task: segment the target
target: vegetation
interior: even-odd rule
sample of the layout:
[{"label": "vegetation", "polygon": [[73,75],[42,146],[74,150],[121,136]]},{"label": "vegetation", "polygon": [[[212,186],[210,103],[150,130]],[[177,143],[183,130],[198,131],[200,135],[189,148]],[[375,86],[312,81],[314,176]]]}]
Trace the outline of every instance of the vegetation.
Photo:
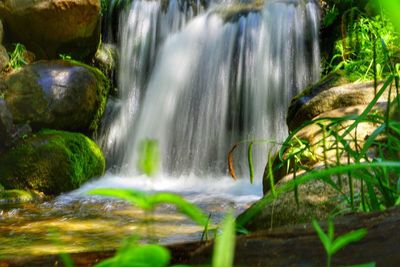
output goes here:
[{"label": "vegetation", "polygon": [[13,51],[9,54],[10,58],[8,65],[9,65],[9,68],[14,69],[18,69],[29,63],[25,60],[26,47],[22,44],[18,43],[13,46],[15,47]]},{"label": "vegetation", "polygon": [[[324,247],[327,254],[327,262],[326,267],[332,267],[332,257],[336,252],[349,244],[349,243],[358,241],[362,239],[367,233],[367,229],[358,229],[345,234],[334,239],[334,227],[332,219],[328,219],[328,229],[327,233],[324,232],[316,220],[312,220],[312,224],[320,239]],[[370,266],[371,267],[375,266],[374,262],[367,264],[363,264],[364,267]]]}]

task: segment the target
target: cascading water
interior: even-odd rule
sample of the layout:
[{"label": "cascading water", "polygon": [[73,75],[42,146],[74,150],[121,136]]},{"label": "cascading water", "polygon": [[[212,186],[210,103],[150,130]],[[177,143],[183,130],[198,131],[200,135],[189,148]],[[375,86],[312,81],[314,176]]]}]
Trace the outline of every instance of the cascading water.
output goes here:
[{"label": "cascading water", "polygon": [[[262,11],[246,10],[233,15],[229,8],[217,5],[192,20],[184,27],[187,14],[175,8],[173,15],[179,23],[169,21],[159,26],[157,18],[168,16],[169,12],[160,14],[160,3],[152,1],[135,1],[129,12],[121,17],[128,17],[127,22],[121,23],[120,54],[122,58],[119,71],[120,112],[107,130],[105,150],[109,153],[111,145],[114,150],[113,156],[122,167],[120,175],[134,175],[138,154],[138,148],[142,140],[153,139],[158,141],[162,156],[162,172],[178,176],[183,174],[208,175],[225,175],[227,170],[226,155],[232,145],[243,140],[270,139],[281,141],[288,132],[284,123],[288,103],[293,96],[306,86],[319,78],[319,55],[318,38],[319,8],[317,2],[302,0],[267,0]],[[266,147],[257,152],[258,162],[265,162]]]},{"label": "cascading water", "polygon": [[[143,93],[153,68],[160,45],[166,37],[178,31],[185,25],[188,20],[192,19],[195,13],[202,12],[203,9],[198,1],[195,5],[180,5],[177,0],[171,0],[167,7],[163,7],[161,1],[141,1],[133,1],[130,8],[121,11],[118,25],[120,25],[119,34],[119,47],[120,63],[118,69],[118,86],[119,96],[110,100],[108,104],[108,114],[99,141],[107,157],[112,164],[121,164],[130,133],[135,130],[134,124],[141,93]],[[113,38],[112,29],[112,14],[108,14],[108,20],[109,27],[106,32],[106,40],[112,42]],[[110,5],[115,6],[115,1],[112,1]]]},{"label": "cascading water", "polygon": [[[202,1],[183,0],[133,0],[131,6],[121,10],[117,23],[114,18],[108,23],[110,27],[104,34],[104,41],[118,41],[119,62],[118,73],[118,96],[109,100],[108,111],[99,140],[110,163],[118,167],[99,179],[86,184],[76,191],[58,197],[54,200],[26,207],[1,210],[0,235],[7,237],[0,247],[3,256],[30,255],[38,253],[61,252],[48,232],[48,227],[54,227],[70,246],[62,252],[74,252],[86,250],[102,250],[115,248],[125,237],[132,234],[144,235],[143,214],[123,202],[86,195],[90,188],[128,187],[146,191],[166,191],[178,193],[199,206],[217,222],[228,206],[240,212],[262,195],[261,180],[252,185],[245,179],[234,181],[226,176],[226,154],[232,145],[242,140],[265,139],[281,140],[286,134],[285,115],[289,100],[305,86],[319,78],[318,21],[320,17],[316,0],[265,0],[264,7],[259,3],[232,4],[229,0],[218,0],[214,3]],[[155,227],[160,243],[199,239],[203,229],[195,228],[186,218],[178,217],[167,205],[158,215]],[[151,179],[138,175],[135,170],[140,142],[146,139],[157,139],[162,153],[162,172]],[[254,157],[258,159],[260,169],[265,163],[266,147],[261,147]],[[235,158],[245,166],[246,159],[237,153]],[[111,6],[129,1],[110,0]],[[119,32],[112,32],[116,24]]]}]

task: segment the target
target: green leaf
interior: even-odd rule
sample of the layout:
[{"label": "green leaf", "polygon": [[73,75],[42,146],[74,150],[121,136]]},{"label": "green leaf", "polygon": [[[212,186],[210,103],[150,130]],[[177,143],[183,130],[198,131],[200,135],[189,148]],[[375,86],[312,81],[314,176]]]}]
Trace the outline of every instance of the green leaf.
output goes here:
[{"label": "green leaf", "polygon": [[254,180],[254,170],[253,161],[252,152],[253,142],[250,142],[248,146],[248,161],[249,167],[250,179],[250,183],[253,184]]},{"label": "green leaf", "polygon": [[325,234],[322,229],[318,223],[314,218],[312,221],[312,223],[313,227],[317,233],[319,238],[320,238],[321,242],[323,245],[328,255],[329,255],[333,254],[331,252],[331,249],[332,251],[331,244],[332,246],[331,241],[328,236],[328,235]]},{"label": "green leaf", "polygon": [[232,267],[233,265],[234,254],[235,244],[235,222],[232,214],[228,214],[224,220],[222,224],[222,234],[217,237],[215,241],[214,248],[212,263],[212,267]]},{"label": "green leaf", "polygon": [[195,222],[203,226],[207,225],[208,217],[202,211],[202,210],[195,205],[187,201],[179,195],[168,193],[158,193],[149,197],[148,199],[151,207],[155,207],[156,205],[163,204],[171,204],[177,207],[179,212],[187,216]]},{"label": "green leaf", "polygon": [[137,206],[144,210],[149,210],[153,208],[150,203],[148,199],[148,195],[140,191],[132,189],[94,189],[89,191],[88,192],[89,195],[98,195],[117,198],[125,200],[131,203],[132,204]]},{"label": "green leaf", "polygon": [[140,144],[139,159],[138,163],[139,167],[139,170],[148,176],[152,176],[158,172],[160,163],[160,150],[159,152],[158,142],[155,140],[149,139],[145,139],[147,140],[143,140]]},{"label": "green leaf", "polygon": [[350,232],[338,237],[338,238],[334,240],[331,250],[332,254],[336,253],[337,251],[346,246],[350,243],[359,241],[360,240],[365,237],[366,233],[367,235],[367,230],[363,228],[362,228]]},{"label": "green leaf", "polygon": [[106,260],[94,266],[96,267],[163,267],[168,266],[171,257],[169,251],[165,248],[161,246],[157,245],[136,245],[123,250],[123,252],[119,252],[112,258]]},{"label": "green leaf", "polygon": [[375,267],[376,265],[376,263],[375,262],[372,262],[368,263],[364,263],[362,264],[350,265],[344,267]]}]

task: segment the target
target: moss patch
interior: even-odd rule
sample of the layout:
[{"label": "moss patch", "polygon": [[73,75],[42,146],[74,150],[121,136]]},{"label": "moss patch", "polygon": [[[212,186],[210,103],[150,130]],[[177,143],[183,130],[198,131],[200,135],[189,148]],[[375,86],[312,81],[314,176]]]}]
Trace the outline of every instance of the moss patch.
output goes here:
[{"label": "moss patch", "polygon": [[105,162],[103,154],[97,145],[91,140],[82,134],[51,130],[43,130],[33,136],[22,141],[15,147],[0,157],[0,181],[6,189],[16,189],[35,190],[53,195],[68,191],[75,189],[92,177],[100,176],[104,173],[105,167]]},{"label": "moss patch", "polygon": [[13,190],[0,190],[0,204],[9,204],[22,203],[29,202],[33,201],[42,197],[41,195],[35,192],[28,191],[15,189]]}]

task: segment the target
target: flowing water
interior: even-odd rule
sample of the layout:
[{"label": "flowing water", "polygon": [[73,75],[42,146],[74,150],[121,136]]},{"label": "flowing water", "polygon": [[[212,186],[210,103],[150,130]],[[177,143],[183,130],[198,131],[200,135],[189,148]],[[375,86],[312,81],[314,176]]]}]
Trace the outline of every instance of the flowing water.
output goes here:
[{"label": "flowing water", "polygon": [[[257,177],[261,177],[268,150],[274,147],[258,140],[281,141],[287,133],[285,116],[290,99],[306,86],[319,78],[319,55],[318,38],[319,8],[315,0],[268,0],[262,2],[198,1],[160,1],[135,0],[130,4],[107,16],[104,40],[117,43],[120,64],[117,69],[118,94],[109,100],[106,114],[98,140],[108,160],[109,170],[105,176],[92,181],[75,191],[43,203],[0,207],[0,254],[8,255],[35,254],[107,249],[116,247],[124,237],[134,234],[147,236],[142,212],[129,206],[125,202],[86,195],[87,190],[94,188],[133,188],[149,192],[167,191],[177,193],[198,205],[216,221],[231,207],[239,213],[262,195],[261,178],[250,184],[247,178],[246,140],[254,140],[265,145],[255,145],[253,154]],[[154,227],[155,238],[164,243],[198,239],[203,231],[168,206],[163,206],[156,214]],[[161,154],[161,171],[153,178],[144,177],[137,168],[140,146],[143,140],[156,140]],[[240,179],[236,182],[227,176],[227,154],[233,144],[244,142],[235,155],[235,165]],[[111,6],[119,1],[111,0]]]}]

